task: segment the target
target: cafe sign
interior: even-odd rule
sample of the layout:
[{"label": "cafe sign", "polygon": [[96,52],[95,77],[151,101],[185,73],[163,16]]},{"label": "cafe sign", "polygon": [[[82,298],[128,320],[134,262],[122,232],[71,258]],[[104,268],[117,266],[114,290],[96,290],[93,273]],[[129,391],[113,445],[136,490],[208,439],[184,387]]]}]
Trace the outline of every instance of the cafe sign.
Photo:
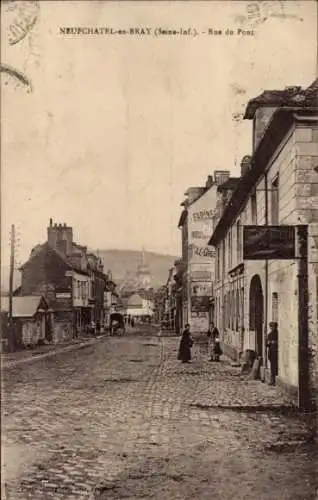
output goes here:
[{"label": "cafe sign", "polygon": [[243,260],[278,260],[295,259],[295,226],[243,226]]},{"label": "cafe sign", "polygon": [[189,249],[192,256],[192,257],[197,258],[195,257],[202,258],[213,258],[215,255],[215,250],[208,246],[199,246],[191,244],[190,246],[189,244]]}]

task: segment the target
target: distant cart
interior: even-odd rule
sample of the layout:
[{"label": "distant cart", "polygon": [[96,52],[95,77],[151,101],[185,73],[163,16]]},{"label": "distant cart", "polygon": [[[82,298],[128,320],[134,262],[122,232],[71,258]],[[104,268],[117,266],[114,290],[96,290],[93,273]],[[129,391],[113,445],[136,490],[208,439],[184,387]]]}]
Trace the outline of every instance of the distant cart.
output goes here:
[{"label": "distant cart", "polygon": [[121,335],[125,333],[125,324],[124,317],[122,314],[118,313],[112,313],[110,317],[110,334],[113,335]]}]

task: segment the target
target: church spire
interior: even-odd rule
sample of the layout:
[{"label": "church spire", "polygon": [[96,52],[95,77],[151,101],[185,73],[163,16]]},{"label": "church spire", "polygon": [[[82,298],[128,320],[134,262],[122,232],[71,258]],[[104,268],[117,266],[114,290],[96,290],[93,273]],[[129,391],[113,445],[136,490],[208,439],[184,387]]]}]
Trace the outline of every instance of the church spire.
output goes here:
[{"label": "church spire", "polygon": [[144,266],[146,265],[145,250],[144,246],[142,247],[141,260],[141,265]]}]

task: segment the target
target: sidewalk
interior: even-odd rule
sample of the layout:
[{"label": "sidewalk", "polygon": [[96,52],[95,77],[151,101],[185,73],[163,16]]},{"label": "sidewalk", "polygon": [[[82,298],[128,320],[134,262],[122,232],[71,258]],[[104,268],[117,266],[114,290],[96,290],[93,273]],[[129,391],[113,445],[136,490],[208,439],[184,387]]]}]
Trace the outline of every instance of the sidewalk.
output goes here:
[{"label": "sidewalk", "polygon": [[10,353],[1,353],[1,364],[2,368],[8,368],[27,362],[36,361],[36,360],[55,355],[62,352],[72,350],[78,349],[96,342],[102,338],[107,336],[107,334],[103,334],[95,337],[84,335],[74,338],[67,342],[56,344],[50,344],[39,346],[33,349],[26,349]]}]

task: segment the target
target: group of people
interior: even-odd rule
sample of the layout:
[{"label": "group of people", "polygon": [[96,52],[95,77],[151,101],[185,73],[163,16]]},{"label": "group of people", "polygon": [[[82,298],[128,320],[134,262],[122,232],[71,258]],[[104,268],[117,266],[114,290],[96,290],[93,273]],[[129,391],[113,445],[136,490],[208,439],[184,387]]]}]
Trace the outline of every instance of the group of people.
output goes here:
[{"label": "group of people", "polygon": [[[190,331],[190,325],[186,324],[181,337],[178,354],[178,359],[184,363],[191,363],[191,349],[193,346],[193,338]],[[207,336],[209,345],[210,361],[214,361],[219,362],[222,354],[222,350],[220,345],[219,332],[215,325],[212,323],[209,328],[207,332]]]},{"label": "group of people", "polygon": [[[278,373],[278,330],[276,322],[269,322],[270,331],[267,337],[268,359],[270,363],[270,385],[275,385],[275,380]],[[181,337],[178,354],[178,359],[184,363],[191,363],[191,349],[193,346],[193,338],[190,331],[190,325],[186,324]],[[223,353],[220,345],[219,332],[216,326],[212,323],[209,328],[207,334],[209,346],[210,361],[220,361],[220,357]]]}]

